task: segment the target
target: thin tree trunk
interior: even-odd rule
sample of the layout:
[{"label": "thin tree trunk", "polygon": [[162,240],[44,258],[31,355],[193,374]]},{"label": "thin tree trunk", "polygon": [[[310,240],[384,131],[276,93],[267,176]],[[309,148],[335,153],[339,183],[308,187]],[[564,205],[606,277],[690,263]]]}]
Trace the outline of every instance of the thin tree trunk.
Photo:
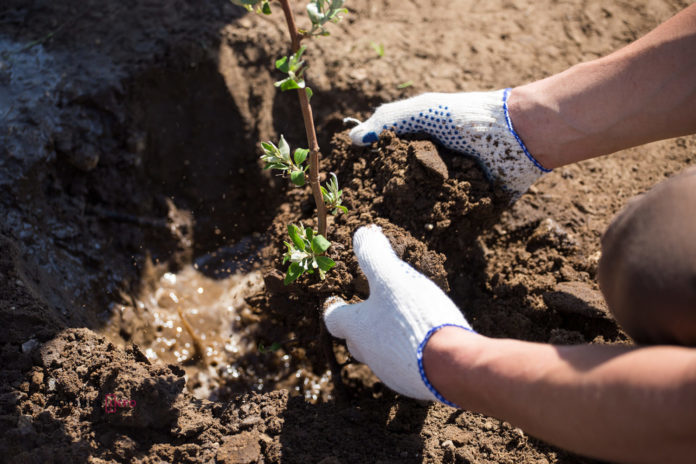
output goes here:
[{"label": "thin tree trunk", "polygon": [[[319,176],[319,169],[320,149],[318,144],[311,106],[305,89],[298,89],[298,95],[306,132],[306,136],[310,153],[310,160],[309,181],[317,209],[318,223],[318,232],[325,237],[327,236],[326,209],[320,189]],[[292,53],[294,54],[299,50],[302,38],[297,29],[292,11],[288,0],[280,0],[292,41]]]}]

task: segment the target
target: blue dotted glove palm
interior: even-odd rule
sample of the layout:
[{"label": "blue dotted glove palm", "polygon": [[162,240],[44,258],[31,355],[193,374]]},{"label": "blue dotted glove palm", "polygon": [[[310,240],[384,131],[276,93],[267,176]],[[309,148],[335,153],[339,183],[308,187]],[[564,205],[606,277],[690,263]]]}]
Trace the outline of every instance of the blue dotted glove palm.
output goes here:
[{"label": "blue dotted glove palm", "polygon": [[368,120],[352,129],[350,136],[355,145],[367,145],[376,141],[383,130],[392,130],[398,135],[417,133],[425,133],[446,148],[476,157],[491,180],[496,180],[516,198],[523,193],[542,175],[548,171],[531,155],[514,129],[508,113],[507,102],[510,89],[488,92],[472,92],[452,94],[438,93],[427,93],[408,99],[380,106]]}]

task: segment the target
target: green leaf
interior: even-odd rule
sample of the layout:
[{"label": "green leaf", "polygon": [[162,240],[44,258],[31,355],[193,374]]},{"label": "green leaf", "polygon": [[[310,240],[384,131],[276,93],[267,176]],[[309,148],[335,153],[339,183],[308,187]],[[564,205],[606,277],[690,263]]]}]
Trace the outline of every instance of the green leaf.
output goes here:
[{"label": "green leaf", "polygon": [[258,345],[258,351],[261,353],[276,351],[282,347],[282,346],[279,342],[275,342],[270,345],[267,349],[261,341]]},{"label": "green leaf", "polygon": [[309,3],[306,8],[306,10],[312,24],[318,25],[322,23],[321,22],[324,16],[319,10],[317,3]]},{"label": "green leaf", "polygon": [[312,238],[313,240],[314,232],[312,228],[308,228],[310,229],[306,229],[306,235],[307,239],[311,242]]},{"label": "green leaf", "polygon": [[318,265],[321,270],[326,271],[327,271],[334,267],[336,263],[330,258],[325,256],[316,256],[315,258]]},{"label": "green leaf", "polygon": [[291,182],[299,187],[304,186],[305,182],[305,176],[303,171],[292,171],[290,175]]},{"label": "green leaf", "polygon": [[281,163],[274,162],[276,163],[269,163],[263,168],[266,169],[276,169],[281,171],[285,171],[289,169],[290,168],[286,165]]},{"label": "green leaf", "polygon": [[308,155],[309,151],[308,149],[297,148],[294,153],[294,158],[295,164],[300,165],[305,161]]},{"label": "green leaf", "polygon": [[307,47],[306,45],[302,45],[294,55],[293,57],[296,65],[295,68],[296,69],[302,64],[301,60],[302,54],[306,51]]},{"label": "green leaf", "polygon": [[285,140],[283,135],[281,135],[279,143],[279,151],[282,158],[288,160],[286,161],[290,161],[290,148],[286,140]]},{"label": "green leaf", "polygon": [[306,95],[307,93],[308,100],[312,100],[311,99],[313,95],[313,92],[311,88],[307,87],[305,87]]},{"label": "green leaf", "polygon": [[293,224],[288,224],[288,233],[292,241],[295,245],[300,251],[305,251],[305,244],[300,234],[299,228]]},{"label": "green leaf", "polygon": [[403,89],[411,86],[415,84],[414,83],[412,80],[408,80],[410,81],[407,81],[398,85],[397,86],[398,89]]},{"label": "green leaf", "polygon": [[344,213],[346,213],[348,212],[348,208],[342,205],[338,205],[335,207]]},{"label": "green leaf", "polygon": [[262,6],[262,10],[263,14],[268,15],[272,14],[271,13],[271,9],[269,4],[266,0],[266,2],[264,2]]},{"label": "green leaf", "polygon": [[289,267],[286,275],[284,281],[284,285],[288,285],[296,280],[303,274],[304,270],[299,263],[291,263]]},{"label": "green leaf", "polygon": [[304,88],[305,84],[303,80],[300,80],[298,83],[295,79],[288,77],[288,78],[275,82],[273,86],[279,87],[283,91],[298,89]]},{"label": "green leaf", "polygon": [[335,173],[331,172],[329,181],[327,183],[329,190],[335,193],[340,196],[340,193],[338,189],[338,182],[337,177]]},{"label": "green leaf", "polygon": [[281,72],[288,73],[289,69],[289,60],[287,56],[285,56],[275,61],[277,62],[275,64],[275,65],[277,69],[281,71]]},{"label": "green leaf", "polygon": [[383,57],[385,53],[384,46],[383,44],[379,44],[375,42],[370,42],[370,44],[375,52],[376,52],[379,58]]},{"label": "green leaf", "polygon": [[231,0],[232,3],[237,5],[242,6],[251,11],[251,7],[257,4],[260,0]]},{"label": "green leaf", "polygon": [[320,254],[324,252],[331,246],[331,242],[330,242],[325,238],[321,235],[316,235],[311,242],[311,247],[312,251],[316,254]]}]

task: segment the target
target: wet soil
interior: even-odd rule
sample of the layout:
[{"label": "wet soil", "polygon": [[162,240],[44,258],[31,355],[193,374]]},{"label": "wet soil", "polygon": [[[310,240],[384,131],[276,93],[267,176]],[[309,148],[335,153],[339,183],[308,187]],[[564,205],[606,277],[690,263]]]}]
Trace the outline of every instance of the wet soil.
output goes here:
[{"label": "wet soil", "polygon": [[[350,1],[348,18],[308,51],[310,85],[323,154],[322,171],[337,173],[350,213],[330,219],[331,256],[339,263],[323,283],[308,277],[287,288],[280,284],[282,241],[288,221],[314,225],[308,189],[297,189],[259,169],[257,142],[285,135],[293,147],[305,144],[295,96],[275,92],[273,61],[288,49],[282,16],[249,16],[226,1],[24,2],[10,0],[0,7],[0,324],[0,452],[6,462],[294,462],[351,463],[374,462],[564,463],[592,461],[550,446],[497,419],[403,398],[386,389],[364,365],[349,363],[339,372],[345,391],[336,391],[324,349],[317,308],[326,296],[338,294],[353,302],[367,297],[368,288],[352,254],[351,235],[360,224],[381,224],[398,254],[432,279],[453,298],[477,331],[487,335],[556,343],[631,343],[608,313],[596,283],[600,236],[614,214],[628,201],[661,180],[696,163],[696,138],[685,136],[558,169],[543,178],[512,206],[488,184],[475,162],[424,141],[386,134],[371,148],[350,147],[342,117],[364,118],[380,103],[428,91],[486,90],[524,83],[609,52],[643,34],[687,4],[649,0],[609,5],[604,2],[424,2]],[[345,348],[337,341],[332,348],[339,361],[349,360]],[[384,45],[383,57],[374,52],[371,42]]]}]

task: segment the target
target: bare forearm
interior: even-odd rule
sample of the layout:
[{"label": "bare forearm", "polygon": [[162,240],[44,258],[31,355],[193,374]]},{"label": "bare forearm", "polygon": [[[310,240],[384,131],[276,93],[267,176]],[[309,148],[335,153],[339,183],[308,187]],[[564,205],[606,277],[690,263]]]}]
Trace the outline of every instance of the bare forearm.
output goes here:
[{"label": "bare forearm", "polygon": [[426,373],[433,384],[445,397],[464,408],[507,420],[533,435],[567,449],[586,455],[623,462],[690,462],[696,454],[696,351],[684,348],[668,347],[635,348],[601,345],[590,345],[563,347],[510,340],[490,339],[455,328],[444,328],[433,336],[424,353]]},{"label": "bare forearm", "polygon": [[606,57],[575,66],[557,75],[513,89],[509,101],[510,113],[513,124],[532,154],[548,169],[653,141],[696,132],[696,5],[692,5],[635,42]]}]

